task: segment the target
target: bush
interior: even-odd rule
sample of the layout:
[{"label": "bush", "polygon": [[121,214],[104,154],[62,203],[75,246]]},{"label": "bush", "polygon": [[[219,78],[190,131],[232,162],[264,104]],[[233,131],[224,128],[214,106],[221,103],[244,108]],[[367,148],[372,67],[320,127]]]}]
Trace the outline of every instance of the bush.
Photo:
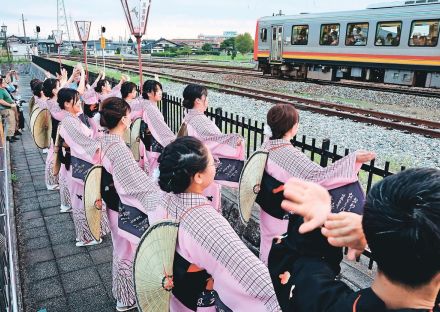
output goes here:
[{"label": "bush", "polygon": [[69,56],[77,56],[82,55],[81,51],[78,49],[75,48],[71,50],[69,54],[71,55]]},{"label": "bush", "polygon": [[196,55],[212,55],[219,56],[220,54],[220,52],[218,51],[203,51],[200,50],[192,52]]},{"label": "bush", "polygon": [[157,53],[152,53],[151,56],[156,57],[176,57],[178,54],[174,52],[159,52]]}]

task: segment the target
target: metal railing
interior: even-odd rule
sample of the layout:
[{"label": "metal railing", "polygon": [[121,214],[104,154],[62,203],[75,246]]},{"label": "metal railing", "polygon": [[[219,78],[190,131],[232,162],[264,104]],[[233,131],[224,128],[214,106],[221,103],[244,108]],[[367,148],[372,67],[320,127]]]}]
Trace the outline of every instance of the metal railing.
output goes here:
[{"label": "metal railing", "polygon": [[10,179],[8,165],[8,149],[5,138],[4,120],[0,120],[0,265],[1,269],[0,276],[0,311],[19,311],[17,293],[17,278],[15,266],[17,262],[16,256],[17,248],[15,244],[16,240],[12,239],[15,237],[15,227],[13,224],[14,217],[10,208],[10,194],[9,183]]}]

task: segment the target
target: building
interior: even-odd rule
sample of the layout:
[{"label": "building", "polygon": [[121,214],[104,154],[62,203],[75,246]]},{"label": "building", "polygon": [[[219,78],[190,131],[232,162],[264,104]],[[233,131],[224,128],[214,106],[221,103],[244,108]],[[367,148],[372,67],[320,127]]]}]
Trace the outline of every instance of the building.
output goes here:
[{"label": "building", "polygon": [[214,49],[219,49],[222,42],[227,39],[238,36],[236,31],[226,31],[221,35],[208,35],[200,34],[197,39],[172,39],[172,41],[178,43],[187,45],[195,49],[200,49],[204,46],[203,45],[208,43],[212,45]]}]

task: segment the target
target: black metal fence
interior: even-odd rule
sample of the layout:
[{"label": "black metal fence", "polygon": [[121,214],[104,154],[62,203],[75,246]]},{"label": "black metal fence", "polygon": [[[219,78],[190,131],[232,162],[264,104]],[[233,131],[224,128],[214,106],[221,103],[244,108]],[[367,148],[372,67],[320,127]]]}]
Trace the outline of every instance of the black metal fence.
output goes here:
[{"label": "black metal fence", "polygon": [[[225,133],[239,133],[245,138],[247,151],[247,155],[257,150],[264,140],[264,123],[258,122],[245,117],[226,112],[219,108],[214,109],[210,107],[205,114],[214,121],[221,131]],[[347,149],[341,149],[336,145],[332,145],[328,138],[319,143],[315,138],[309,139],[304,135],[299,138],[295,137],[291,143],[310,156],[311,160],[317,162],[324,167],[342,158],[351,152]],[[182,99],[164,93],[162,102],[158,104],[170,129],[177,133],[180,127],[184,114],[185,109],[182,104]],[[368,192],[374,183],[392,174],[390,170],[390,162],[386,161],[382,169],[375,165],[375,160],[371,160],[369,164],[363,164],[360,171],[359,176],[360,182],[366,190]],[[59,63],[39,57],[33,57],[33,62],[54,74],[59,71]],[[89,80],[93,81],[97,78],[97,73],[89,73]],[[74,67],[66,65],[63,65],[70,75]],[[108,80],[115,86],[118,82],[113,79]],[[370,256],[369,268],[372,269],[373,261]],[[370,255],[368,251],[365,251],[366,256]],[[398,169],[405,170],[403,166]]]}]

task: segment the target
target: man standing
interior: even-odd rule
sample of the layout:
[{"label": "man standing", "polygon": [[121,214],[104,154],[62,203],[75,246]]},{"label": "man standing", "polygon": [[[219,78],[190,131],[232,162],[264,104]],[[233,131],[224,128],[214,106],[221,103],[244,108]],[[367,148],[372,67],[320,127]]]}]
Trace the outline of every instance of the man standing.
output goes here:
[{"label": "man standing", "polygon": [[8,123],[7,140],[12,143],[18,140],[18,137],[15,136],[16,130],[16,118],[14,109],[16,106],[10,95],[5,88],[7,85],[5,79],[2,77],[0,77],[0,114],[5,118],[6,118]]}]

